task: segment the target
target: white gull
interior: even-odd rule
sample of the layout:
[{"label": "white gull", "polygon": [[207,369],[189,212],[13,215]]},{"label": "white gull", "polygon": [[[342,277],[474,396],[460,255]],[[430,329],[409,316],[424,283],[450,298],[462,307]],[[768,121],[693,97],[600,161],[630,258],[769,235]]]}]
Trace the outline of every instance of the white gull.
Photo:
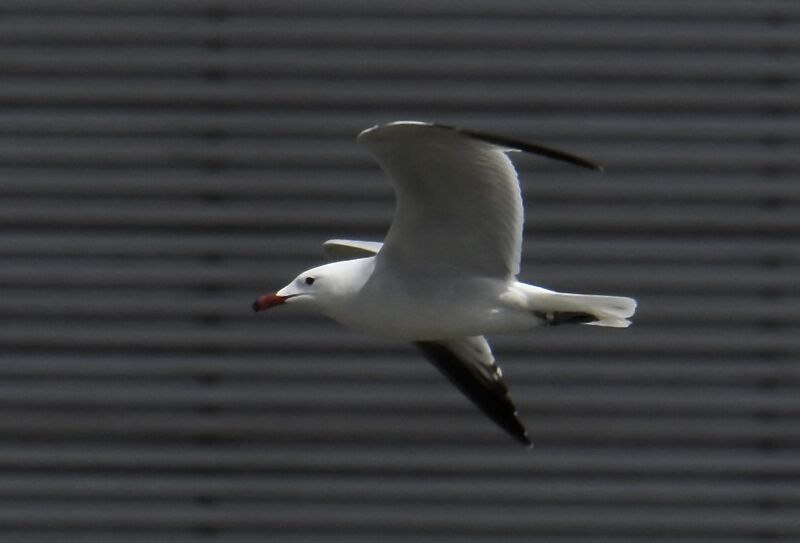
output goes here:
[{"label": "white gull", "polygon": [[393,222],[383,243],[332,239],[323,244],[328,256],[338,261],[304,271],[280,291],[259,297],[253,306],[256,311],[287,303],[305,306],[358,331],[413,342],[423,354],[491,419],[522,443],[531,444],[484,334],[522,331],[545,325],[582,324],[622,328],[629,326],[637,301],[623,297],[561,293],[516,281],[519,270],[524,210],[516,170],[506,154],[511,151],[529,152],[594,170],[602,168],[580,157],[544,146],[450,126],[406,121],[371,127],[360,134],[357,140],[369,149],[394,184],[397,201]]}]

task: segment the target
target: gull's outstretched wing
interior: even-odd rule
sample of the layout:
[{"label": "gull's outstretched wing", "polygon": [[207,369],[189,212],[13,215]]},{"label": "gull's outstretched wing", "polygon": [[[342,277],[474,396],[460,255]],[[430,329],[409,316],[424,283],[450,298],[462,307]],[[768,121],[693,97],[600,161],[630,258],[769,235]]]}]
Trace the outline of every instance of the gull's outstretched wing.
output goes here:
[{"label": "gull's outstretched wing", "polygon": [[511,399],[500,369],[496,364],[489,345],[483,335],[444,341],[423,341],[414,343],[432,364],[454,384],[491,419],[517,440],[526,445],[531,445],[526,429],[518,417],[516,408]]},{"label": "gull's outstretched wing", "polygon": [[364,130],[358,138],[376,158],[394,184],[397,201],[394,218],[378,259],[382,264],[397,268],[506,279],[518,274],[522,238],[523,210],[517,174],[507,155],[508,151],[518,150],[535,153],[591,169],[601,169],[590,162],[570,154],[534,144],[519,142],[506,138],[447,126],[415,122],[396,122]]},{"label": "gull's outstretched wing", "polygon": [[383,244],[382,242],[378,242],[336,239],[325,241],[323,247],[325,253],[328,258],[335,261],[344,260],[349,260],[373,256],[379,252]]}]

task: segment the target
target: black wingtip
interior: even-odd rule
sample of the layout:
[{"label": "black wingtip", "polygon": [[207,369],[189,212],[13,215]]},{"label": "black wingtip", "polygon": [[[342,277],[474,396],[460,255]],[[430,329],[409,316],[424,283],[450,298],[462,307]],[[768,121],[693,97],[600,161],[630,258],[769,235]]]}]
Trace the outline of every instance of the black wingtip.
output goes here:
[{"label": "black wingtip", "polygon": [[506,423],[501,425],[507,432],[519,442],[528,448],[532,448],[533,444],[528,434],[527,430],[519,418],[518,414],[515,410],[512,417],[514,418],[508,419]]},{"label": "black wingtip", "polygon": [[465,364],[449,349],[440,343],[429,341],[419,341],[414,344],[421,350],[425,357],[463,393],[486,415],[507,433],[517,441],[530,448],[532,444],[525,427],[519,417],[515,406],[510,397],[507,386],[498,371],[492,379],[488,379]]},{"label": "black wingtip", "polygon": [[528,142],[478,131],[457,127],[437,124],[438,127],[454,131],[472,138],[492,144],[515,150],[539,155],[544,157],[563,162],[587,169],[599,172],[604,172],[603,166],[577,155],[556,149],[536,143]]},{"label": "black wingtip", "polygon": [[507,427],[504,427],[507,433],[512,436],[515,440],[523,445],[528,448],[533,448],[533,443],[529,437],[527,432],[523,426],[521,430],[523,431],[519,432]]}]

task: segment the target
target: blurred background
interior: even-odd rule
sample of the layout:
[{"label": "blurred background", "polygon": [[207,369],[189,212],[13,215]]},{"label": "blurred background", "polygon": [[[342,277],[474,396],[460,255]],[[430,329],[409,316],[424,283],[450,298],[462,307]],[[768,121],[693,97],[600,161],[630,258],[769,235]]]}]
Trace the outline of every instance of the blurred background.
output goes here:
[{"label": "blurred background", "polygon": [[[750,1],[373,1],[119,0],[2,0],[0,8],[0,533],[3,542],[465,542],[787,542],[800,540],[800,243],[800,2]],[[320,243],[334,237],[381,240],[392,218],[392,187],[354,136],[363,128],[398,119],[431,120],[536,141],[586,156],[606,166],[602,176],[532,156],[516,155],[527,206],[522,280],[561,291],[632,295],[641,303],[634,327],[624,331],[571,326],[490,338],[536,447],[527,452],[484,417],[409,346],[371,339],[288,308],[253,316],[252,299],[287,283],[299,271],[324,262]]]}]

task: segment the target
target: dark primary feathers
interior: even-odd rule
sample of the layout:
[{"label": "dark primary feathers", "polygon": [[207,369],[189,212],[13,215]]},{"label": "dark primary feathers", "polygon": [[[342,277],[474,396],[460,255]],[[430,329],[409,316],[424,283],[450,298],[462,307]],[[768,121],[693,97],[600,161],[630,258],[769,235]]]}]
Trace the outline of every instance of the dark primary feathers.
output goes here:
[{"label": "dark primary feathers", "polygon": [[555,160],[564,162],[595,171],[603,171],[603,167],[589,160],[568,152],[563,151],[532,142],[526,142],[503,136],[495,135],[463,128],[444,125],[435,124],[431,126],[435,126],[454,131],[475,139],[510,149],[540,155]]},{"label": "dark primary feathers", "polygon": [[469,360],[456,354],[453,349],[449,348],[446,342],[422,341],[414,343],[422,352],[427,359],[486,415],[518,441],[528,446],[532,445],[526,429],[517,414],[517,410],[512,400],[499,368],[493,361],[488,366],[476,360]]}]

